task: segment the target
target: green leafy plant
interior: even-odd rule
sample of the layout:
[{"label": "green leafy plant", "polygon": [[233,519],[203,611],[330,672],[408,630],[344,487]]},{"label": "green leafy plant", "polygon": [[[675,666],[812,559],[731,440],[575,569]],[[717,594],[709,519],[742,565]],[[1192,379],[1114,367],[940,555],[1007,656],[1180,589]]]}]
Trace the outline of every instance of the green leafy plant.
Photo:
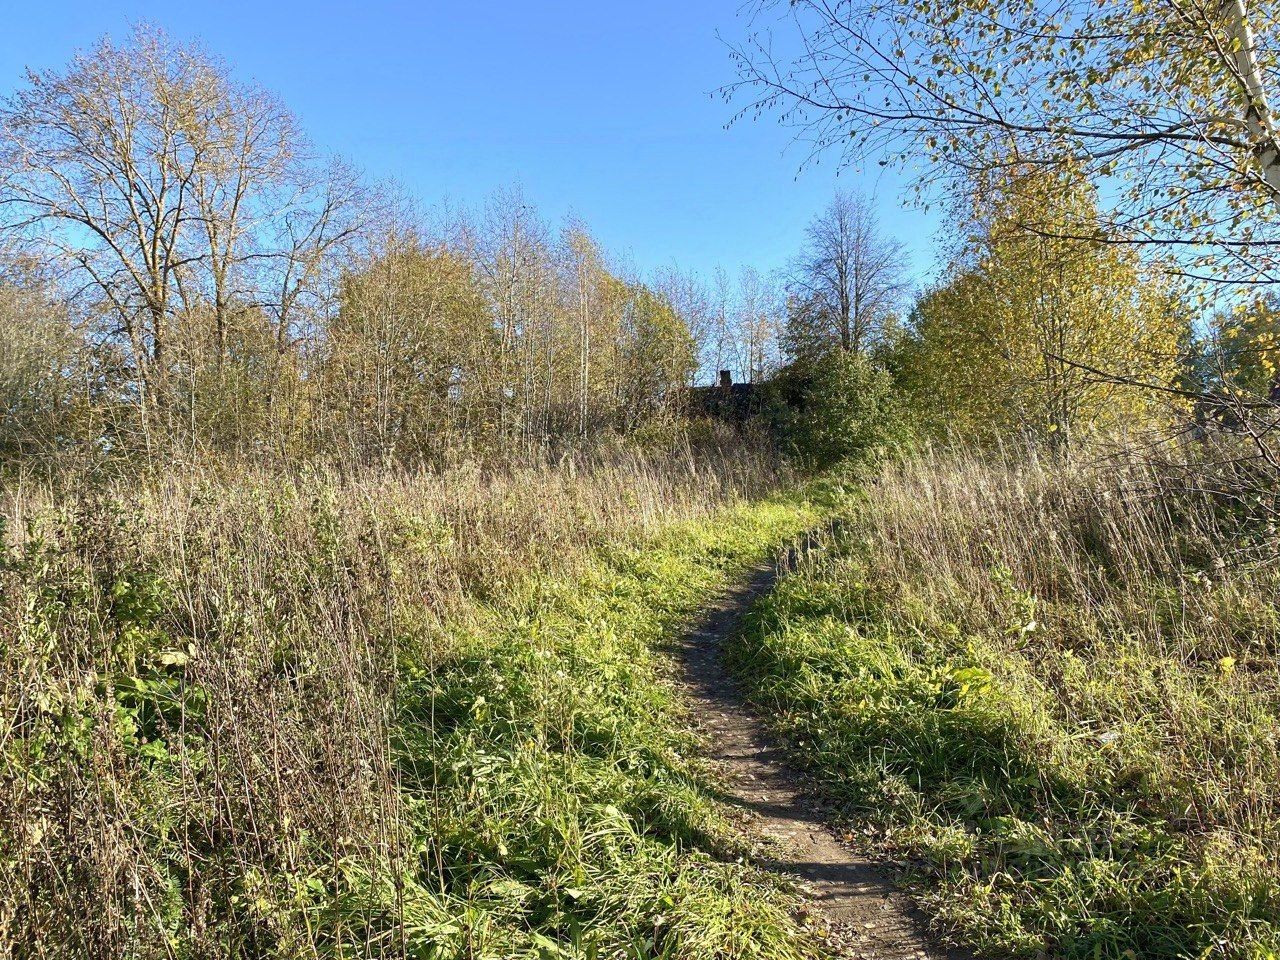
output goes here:
[{"label": "green leafy plant", "polygon": [[904,435],[904,422],[900,414],[890,374],[864,355],[836,349],[788,368],[770,387],[771,419],[787,447],[804,463],[819,468],[876,460],[900,442]]}]

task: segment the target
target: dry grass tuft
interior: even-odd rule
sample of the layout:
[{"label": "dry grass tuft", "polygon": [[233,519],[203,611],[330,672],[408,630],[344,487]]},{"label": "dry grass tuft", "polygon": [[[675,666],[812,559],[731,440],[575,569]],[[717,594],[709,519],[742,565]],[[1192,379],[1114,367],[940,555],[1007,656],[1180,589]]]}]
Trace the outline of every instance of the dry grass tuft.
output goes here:
[{"label": "dry grass tuft", "polygon": [[[599,557],[763,493],[778,481],[766,457],[746,451],[703,455],[686,448],[657,454],[612,451],[607,458],[486,471],[462,467],[443,473],[300,474],[254,473],[229,480],[211,468],[136,482],[12,484],[0,492],[4,536],[0,564],[0,859],[0,954],[25,957],[398,956],[413,943],[425,956],[482,955],[502,929],[536,931],[518,891],[477,893],[475,869],[486,858],[484,837],[447,834],[476,794],[464,785],[433,796],[445,762],[480,765],[485,751],[530,749],[548,719],[532,709],[524,728],[492,728],[472,687],[521,683],[503,664],[520,664],[526,640],[499,633],[542,608],[542,593],[589,570]],[[552,773],[530,774],[521,789],[573,796]],[[407,701],[413,701],[413,727],[403,727]],[[450,689],[470,691],[460,708]]]}]

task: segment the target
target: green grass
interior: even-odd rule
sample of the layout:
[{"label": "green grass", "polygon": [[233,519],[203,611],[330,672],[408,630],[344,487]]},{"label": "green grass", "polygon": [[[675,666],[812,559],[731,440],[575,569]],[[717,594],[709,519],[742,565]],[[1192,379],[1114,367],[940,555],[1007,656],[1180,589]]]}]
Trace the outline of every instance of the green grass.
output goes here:
[{"label": "green grass", "polygon": [[[1068,597],[1063,569],[1088,558],[1088,549],[1059,529],[1057,569],[1040,579],[1041,596],[1026,588],[1046,553],[1031,542],[1007,566],[980,542],[997,528],[978,522],[966,539],[937,544],[954,530],[932,513],[913,524],[941,499],[891,485],[847,497],[843,520],[820,551],[760,603],[731,653],[735,669],[854,832],[872,848],[908,868],[904,877],[942,932],[989,955],[1092,957],[1274,957],[1280,950],[1280,895],[1267,792],[1279,729],[1268,660],[1258,660],[1248,680],[1202,635],[1195,647],[1188,604],[1168,604],[1184,590],[1149,574],[1109,580],[1086,604]],[[1144,633],[1151,610],[1166,619]],[[1221,621],[1233,600],[1223,599],[1214,622]],[[986,578],[987,592],[961,587]],[[1121,603],[1137,613],[1122,626]],[[1035,532],[1011,530],[1012,543]]]},{"label": "green grass", "polygon": [[574,583],[545,585],[517,607],[493,610],[447,663],[406,662],[399,759],[413,808],[423,868],[413,878],[410,900],[424,915],[412,942],[432,945],[425,956],[801,957],[813,949],[791,918],[792,901],[772,877],[740,863],[740,836],[711,799],[710,784],[656,651],[718,586],[813,519],[797,502],[777,501],[728,511],[709,522],[682,525],[644,548],[612,551]]},{"label": "green grass", "polygon": [[0,956],[40,958],[558,958],[798,958],[815,952],[793,916],[795,897],[778,879],[748,865],[740,827],[729,821],[669,676],[663,648],[724,583],[816,519],[803,497],[767,497],[737,459],[724,469],[637,464],[625,469],[421,476],[214,479],[98,491],[67,499],[11,494],[0,514],[16,518],[0,539]]}]

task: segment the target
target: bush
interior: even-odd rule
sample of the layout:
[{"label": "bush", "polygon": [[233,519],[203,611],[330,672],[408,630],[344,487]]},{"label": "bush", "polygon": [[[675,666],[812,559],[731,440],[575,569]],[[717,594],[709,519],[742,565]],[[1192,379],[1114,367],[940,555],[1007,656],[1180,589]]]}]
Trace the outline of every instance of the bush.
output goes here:
[{"label": "bush", "polygon": [[821,468],[878,459],[903,438],[903,421],[890,374],[876,363],[862,355],[836,350],[808,363],[791,365],[775,382],[771,405],[772,419],[787,449],[808,466]]}]

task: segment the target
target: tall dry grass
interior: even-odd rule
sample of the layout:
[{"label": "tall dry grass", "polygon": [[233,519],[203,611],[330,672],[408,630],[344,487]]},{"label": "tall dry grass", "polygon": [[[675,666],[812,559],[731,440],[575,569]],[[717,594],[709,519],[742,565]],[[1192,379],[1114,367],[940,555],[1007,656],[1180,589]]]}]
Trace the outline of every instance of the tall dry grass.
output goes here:
[{"label": "tall dry grass", "polygon": [[1075,768],[1092,768],[1103,736],[1107,766],[1142,785],[1145,801],[1184,828],[1271,848],[1280,838],[1280,769],[1275,712],[1280,705],[1280,578],[1270,553],[1261,548],[1270,532],[1249,529],[1217,497],[1188,488],[1186,464],[1163,463],[1123,450],[1072,460],[991,461],[970,454],[928,455],[888,467],[873,485],[873,506],[859,517],[873,578],[891,586],[912,622],[952,625],[985,638],[997,674],[1005,670],[1017,683],[1034,676],[1035,696],[1048,698],[1054,731],[1040,749]]},{"label": "tall dry grass", "polygon": [[[445,908],[406,904],[405,876],[444,876],[448,863],[424,864],[409,821],[432,813],[406,810],[399,783],[405,772],[394,750],[401,675],[452,670],[456,641],[492,609],[514,608],[552,579],[570,577],[601,549],[630,545],[679,520],[693,519],[770,488],[779,478],[765,454],[744,449],[706,453],[683,447],[660,454],[611,451],[608,456],[494,470],[459,467],[444,473],[247,473],[229,479],[216,470],[193,470],[138,481],[11,483],[0,492],[0,920],[0,957],[284,956],[402,954],[404,938],[378,939],[389,924],[406,922],[406,911]],[[416,921],[451,923],[448,912]]]},{"label": "tall dry grass", "polygon": [[758,628],[736,650],[741,669],[832,794],[862,825],[875,824],[886,850],[920,868],[923,900],[947,930],[991,951],[1087,957],[1261,956],[1280,947],[1280,586],[1273,531],[1238,500],[1192,482],[1201,466],[1120,447],[1079,453],[1074,459],[1007,458],[969,451],[927,452],[881,467],[847,506],[826,551],[818,550],[762,606]]}]

